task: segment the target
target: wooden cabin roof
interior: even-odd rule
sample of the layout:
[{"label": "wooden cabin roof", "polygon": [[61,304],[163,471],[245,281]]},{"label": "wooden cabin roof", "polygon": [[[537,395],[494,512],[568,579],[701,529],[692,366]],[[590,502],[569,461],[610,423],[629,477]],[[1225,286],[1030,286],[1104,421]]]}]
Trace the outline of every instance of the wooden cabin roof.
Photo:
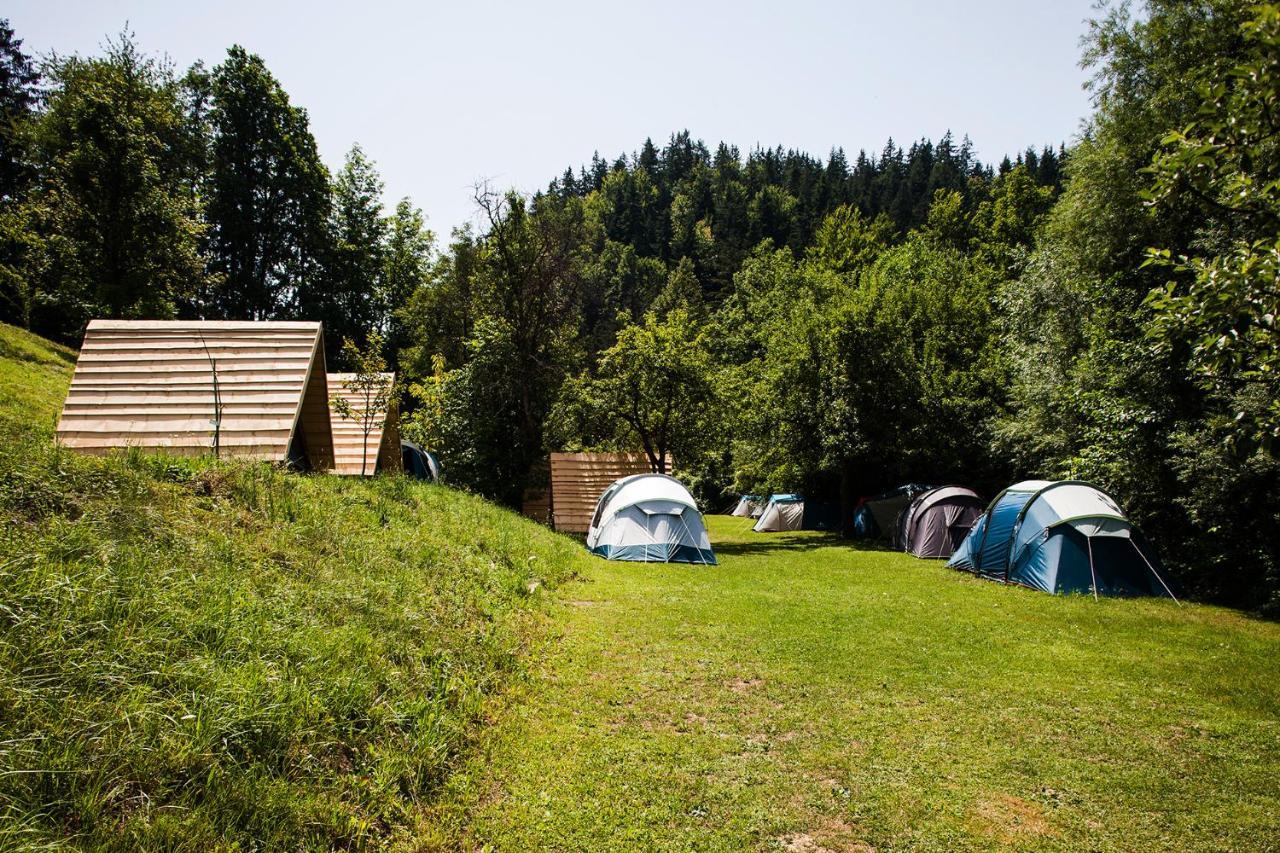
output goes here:
[{"label": "wooden cabin roof", "polygon": [[282,462],[287,460],[296,440],[295,455],[304,451],[313,470],[332,468],[332,444],[321,324],[317,322],[169,321],[92,320],[88,326],[57,430],[58,441],[69,448],[94,454],[132,445],[186,455],[212,453],[215,434],[215,376],[221,415],[217,435],[220,455]]},{"label": "wooden cabin roof", "polygon": [[[346,385],[357,377],[354,373],[329,373],[327,382],[330,396],[330,421],[332,426],[334,455],[334,473],[352,476],[372,476],[378,468],[400,467],[399,437],[395,429],[387,429],[388,424],[394,424],[396,410],[393,402],[373,425],[366,443],[360,414],[364,412],[365,400],[359,392],[349,390]],[[356,415],[356,419],[345,418],[334,409],[332,402],[335,396],[346,400]],[[381,377],[390,384],[394,383],[395,373],[382,373]]]}]

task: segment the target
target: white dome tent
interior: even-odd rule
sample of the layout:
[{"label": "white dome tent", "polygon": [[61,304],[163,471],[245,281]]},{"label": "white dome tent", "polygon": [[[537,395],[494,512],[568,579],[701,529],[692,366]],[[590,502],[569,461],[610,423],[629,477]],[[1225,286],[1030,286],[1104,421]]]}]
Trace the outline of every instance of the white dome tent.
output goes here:
[{"label": "white dome tent", "polygon": [[688,490],[675,478],[658,474],[640,474],[618,479],[600,496],[585,543],[591,552],[607,559],[642,562],[680,562],[715,565],[716,561],[701,514]]}]

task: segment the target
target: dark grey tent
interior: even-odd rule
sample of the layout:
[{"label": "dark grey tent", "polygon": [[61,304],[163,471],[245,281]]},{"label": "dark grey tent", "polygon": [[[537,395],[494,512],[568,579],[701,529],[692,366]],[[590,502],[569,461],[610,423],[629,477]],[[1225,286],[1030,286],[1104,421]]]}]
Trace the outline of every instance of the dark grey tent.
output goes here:
[{"label": "dark grey tent", "polygon": [[894,545],[915,556],[923,558],[948,558],[964,540],[985,506],[976,493],[969,489],[957,486],[944,486],[919,494],[899,516],[894,538]]},{"label": "dark grey tent", "polygon": [[857,538],[876,538],[891,539],[896,528],[896,524],[899,514],[905,510],[917,495],[934,487],[917,484],[909,484],[873,497],[862,499],[855,509],[854,520],[854,533]]},{"label": "dark grey tent", "polygon": [[412,477],[436,482],[440,477],[441,469],[440,463],[434,454],[411,442],[401,440],[401,449],[404,473]]}]

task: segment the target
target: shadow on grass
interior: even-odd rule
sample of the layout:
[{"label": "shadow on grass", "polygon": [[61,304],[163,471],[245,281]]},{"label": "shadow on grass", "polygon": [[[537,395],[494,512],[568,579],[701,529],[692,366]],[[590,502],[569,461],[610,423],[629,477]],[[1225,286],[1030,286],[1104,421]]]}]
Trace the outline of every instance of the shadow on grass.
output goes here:
[{"label": "shadow on grass", "polygon": [[878,543],[869,543],[864,541],[844,539],[833,533],[818,535],[814,535],[810,532],[802,536],[791,533],[750,533],[751,539],[745,541],[739,540],[717,542],[713,540],[712,545],[717,555],[745,556],[750,555],[763,555],[778,552],[815,550],[821,548],[844,548],[857,551],[885,551],[892,550]]}]

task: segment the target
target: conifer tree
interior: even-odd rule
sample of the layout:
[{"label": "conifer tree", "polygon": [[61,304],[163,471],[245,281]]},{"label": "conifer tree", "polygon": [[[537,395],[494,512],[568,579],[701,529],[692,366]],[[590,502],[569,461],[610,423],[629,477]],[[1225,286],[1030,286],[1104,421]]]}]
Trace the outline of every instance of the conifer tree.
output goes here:
[{"label": "conifer tree", "polygon": [[203,316],[240,319],[265,319],[297,316],[300,293],[317,286],[328,245],[329,189],[327,171],[321,163],[305,111],[291,105],[287,95],[259,57],[233,45],[225,61],[214,69],[209,79],[210,165],[204,191],[210,228],[206,250],[211,271],[223,282],[211,300],[197,309]]}]

